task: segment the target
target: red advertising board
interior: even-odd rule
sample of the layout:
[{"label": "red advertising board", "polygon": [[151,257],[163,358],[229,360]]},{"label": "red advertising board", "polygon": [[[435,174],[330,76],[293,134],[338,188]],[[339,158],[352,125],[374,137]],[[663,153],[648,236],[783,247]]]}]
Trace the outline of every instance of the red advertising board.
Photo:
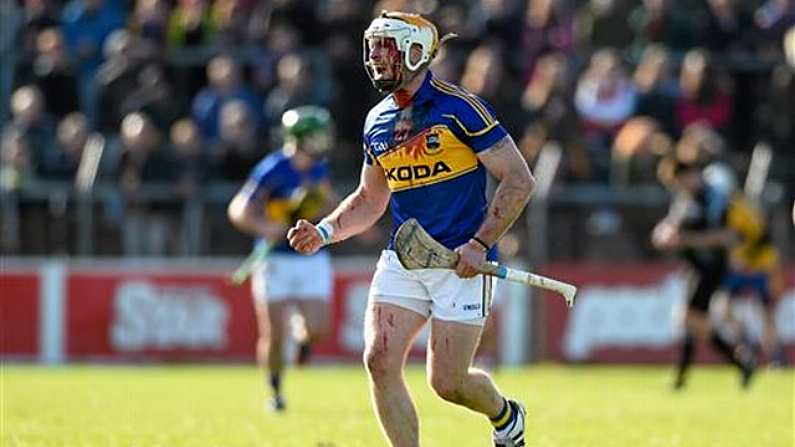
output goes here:
[{"label": "red advertising board", "polygon": [[[683,271],[672,265],[640,264],[567,264],[550,266],[543,271],[547,275],[579,286],[577,303],[573,309],[567,309],[562,300],[550,295],[543,301],[539,342],[545,358],[556,361],[623,363],[670,362],[674,360],[678,351],[676,344],[682,330],[680,325],[687,285]],[[791,266],[786,272],[787,288],[778,306],[777,320],[780,337],[791,355],[795,351],[795,280]],[[709,349],[700,349],[696,360],[711,362],[721,360]]]},{"label": "red advertising board", "polygon": [[38,272],[34,271],[14,272],[5,271],[0,274],[0,355],[25,358],[37,356],[39,349],[39,293],[40,285]]},{"label": "red advertising board", "polygon": [[[248,283],[238,288],[229,284],[224,274],[216,272],[166,273],[154,271],[120,272],[74,272],[68,275],[66,287],[66,357],[72,360],[101,359],[165,361],[255,360],[256,324]],[[331,311],[333,336],[316,348],[317,355],[354,358],[360,355],[361,323],[371,274],[364,272],[336,274]]]},{"label": "red advertising board", "polygon": [[[249,286],[235,287],[227,282],[224,269],[191,270],[175,268],[165,270],[142,267],[71,268],[67,265],[63,275],[50,277],[47,300],[42,301],[42,274],[36,269],[5,270],[0,276],[0,356],[11,358],[37,358],[46,353],[55,354],[55,360],[170,361],[253,361],[257,333]],[[545,358],[558,361],[589,362],[671,362],[676,356],[675,342],[682,329],[675,326],[683,306],[685,282],[677,266],[645,264],[568,264],[548,267],[543,273],[576,284],[580,287],[577,305],[569,310],[558,296],[550,296],[543,300],[540,313],[531,316],[541,329],[532,342],[541,347]],[[371,273],[368,264],[357,264],[358,268],[336,272],[330,314],[333,335],[315,349],[318,357],[359,361],[364,346],[362,330]],[[789,268],[788,285],[777,314],[782,339],[788,344],[791,358],[795,357],[795,281]],[[421,357],[427,332],[419,336],[412,354]],[[699,360],[718,360],[709,349],[701,349]],[[42,347],[42,341],[48,341],[49,352]]]},{"label": "red advertising board", "polygon": [[221,273],[178,273],[150,271],[126,271],[122,272],[72,272],[66,280],[66,354],[69,359],[79,360],[98,357],[137,360],[169,360],[236,359],[253,358],[253,349],[256,338],[256,325],[247,289],[230,286]]}]

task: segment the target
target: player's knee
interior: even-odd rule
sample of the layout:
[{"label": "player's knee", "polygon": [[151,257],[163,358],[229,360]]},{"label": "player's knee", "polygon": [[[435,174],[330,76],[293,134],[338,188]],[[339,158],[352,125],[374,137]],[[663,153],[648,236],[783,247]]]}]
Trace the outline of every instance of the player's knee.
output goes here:
[{"label": "player's knee", "polygon": [[392,358],[393,356],[384,348],[371,346],[366,349],[364,353],[364,363],[370,377],[376,383],[385,380],[399,372],[400,368],[399,362]]},{"label": "player's knee", "polygon": [[442,374],[431,374],[429,378],[429,384],[436,394],[441,398],[449,402],[456,403],[461,403],[463,394],[462,391],[463,381],[456,377]]}]

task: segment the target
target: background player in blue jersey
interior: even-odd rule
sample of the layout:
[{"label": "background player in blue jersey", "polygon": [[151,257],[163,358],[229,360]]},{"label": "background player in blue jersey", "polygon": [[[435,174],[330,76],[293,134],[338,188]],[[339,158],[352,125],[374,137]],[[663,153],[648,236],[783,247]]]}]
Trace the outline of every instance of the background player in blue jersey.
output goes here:
[{"label": "background player in blue jersey", "polygon": [[[460,254],[456,270],[431,269],[406,271],[400,264],[392,247],[392,239],[379,260],[371,287],[365,325],[365,364],[369,374],[374,405],[386,436],[393,446],[409,447],[418,445],[418,421],[414,406],[402,377],[407,352],[419,330],[430,320],[431,332],[428,349],[428,378],[431,386],[441,398],[488,416],[494,426],[493,437],[496,446],[524,446],[524,409],[520,404],[503,396],[486,373],[470,366],[491,302],[491,281],[476,273],[476,267],[496,255],[495,244],[518,217],[530,197],[535,182],[526,163],[487,103],[457,86],[436,79],[427,68],[437,52],[441,40],[434,24],[417,15],[402,13],[384,13],[370,24],[364,34],[365,68],[375,88],[388,95],[369,112],[364,128],[364,163],[358,188],[316,226],[302,219],[287,233],[291,246],[301,253],[311,254],[329,243],[342,241],[373,226],[389,205],[395,230],[407,218],[416,218],[435,239]],[[491,203],[487,201],[485,190],[487,172],[500,181]]]},{"label": "background player in blue jersey", "polygon": [[327,110],[312,106],[304,106],[286,111],[281,119],[284,136],[284,148],[267,156],[254,168],[245,184],[232,200],[228,208],[229,218],[238,229],[257,237],[257,244],[269,244],[269,251],[265,261],[255,269],[252,279],[252,289],[258,325],[257,359],[266,371],[272,395],[267,402],[273,410],[284,410],[285,402],[281,392],[281,384],[284,367],[283,342],[288,333],[287,316],[295,305],[303,322],[298,361],[303,362],[308,355],[310,343],[324,337],[329,332],[328,303],[332,288],[332,272],[329,256],[324,250],[309,257],[299,256],[285,241],[286,228],[299,219],[316,219],[327,205],[330,189],[327,164],[323,157],[332,145],[331,119]]}]

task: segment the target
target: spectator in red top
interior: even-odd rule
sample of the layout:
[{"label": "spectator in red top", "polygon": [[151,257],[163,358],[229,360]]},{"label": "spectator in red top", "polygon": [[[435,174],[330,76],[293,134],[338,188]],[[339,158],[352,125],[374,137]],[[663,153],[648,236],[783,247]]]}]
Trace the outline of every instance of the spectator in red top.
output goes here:
[{"label": "spectator in red top", "polygon": [[680,132],[691,123],[704,122],[719,130],[725,130],[731,118],[732,112],[732,104],[729,90],[721,80],[715,70],[708,52],[702,49],[695,49],[688,52],[683,61],[680,73],[680,81],[681,95],[676,105],[675,115],[677,128]]},{"label": "spectator in red top", "polygon": [[593,173],[597,179],[606,180],[610,162],[610,150],[615,135],[620,127],[636,111],[637,93],[615,50],[607,48],[596,52],[591,59],[591,63],[579,80],[576,88],[574,100],[575,107],[581,119],[590,156]]}]

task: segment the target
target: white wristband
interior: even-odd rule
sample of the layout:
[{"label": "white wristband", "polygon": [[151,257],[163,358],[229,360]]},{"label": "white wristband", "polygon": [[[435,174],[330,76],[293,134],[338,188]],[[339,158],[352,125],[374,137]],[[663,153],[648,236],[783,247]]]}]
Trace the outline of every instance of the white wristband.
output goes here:
[{"label": "white wristband", "polygon": [[323,246],[328,245],[333,242],[333,227],[331,223],[327,221],[322,221],[315,226],[321,238]]}]

